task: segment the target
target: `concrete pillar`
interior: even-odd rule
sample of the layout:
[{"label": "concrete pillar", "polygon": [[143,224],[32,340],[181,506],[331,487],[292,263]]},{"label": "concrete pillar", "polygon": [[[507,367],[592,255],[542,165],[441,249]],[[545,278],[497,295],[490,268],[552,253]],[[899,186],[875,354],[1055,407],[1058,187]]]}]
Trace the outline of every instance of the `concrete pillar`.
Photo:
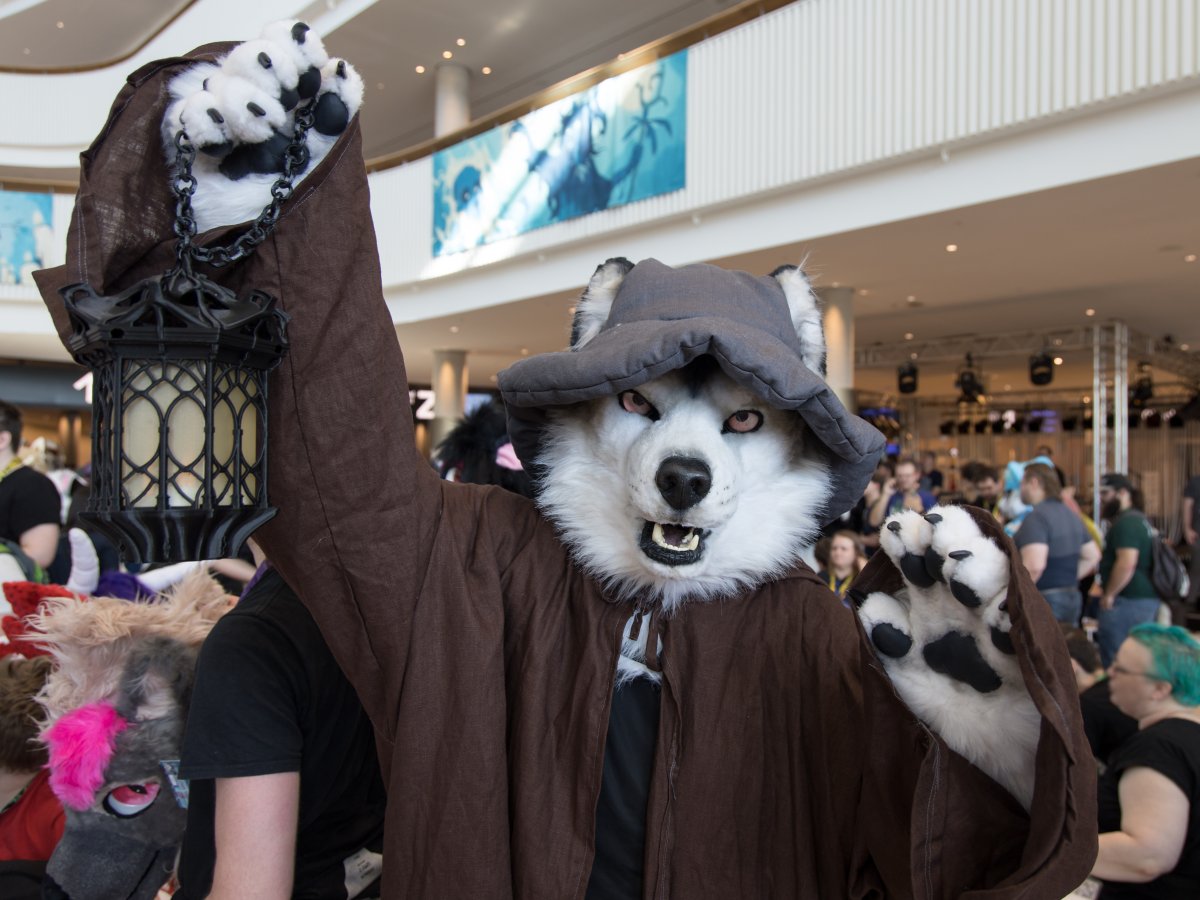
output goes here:
[{"label": "concrete pillar", "polygon": [[451,430],[458,425],[464,415],[466,394],[468,385],[467,354],[465,350],[433,350],[432,388],[435,393],[434,418],[430,424],[430,448],[433,452]]},{"label": "concrete pillar", "polygon": [[823,320],[827,352],[827,369],[826,380],[847,409],[852,413],[856,412],[854,396],[855,338],[853,308],[854,288],[850,287],[820,288],[818,294],[823,304]]},{"label": "concrete pillar", "polygon": [[450,63],[438,64],[436,69],[435,108],[435,137],[439,137],[462,128],[470,123],[469,84],[470,77],[468,69],[461,65]]}]

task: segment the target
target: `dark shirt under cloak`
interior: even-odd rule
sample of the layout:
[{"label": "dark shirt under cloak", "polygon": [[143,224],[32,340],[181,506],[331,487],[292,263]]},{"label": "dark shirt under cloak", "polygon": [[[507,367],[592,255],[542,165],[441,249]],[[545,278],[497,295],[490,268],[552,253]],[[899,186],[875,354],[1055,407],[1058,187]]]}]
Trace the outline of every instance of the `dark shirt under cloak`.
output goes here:
[{"label": "dark shirt under cloak", "polygon": [[[277,232],[249,259],[218,276],[233,290],[264,289],[290,313],[290,353],[270,379],[270,490],[279,515],[259,533],[263,547],[304,598],[374,723],[389,800],[385,837],[385,898],[582,898],[588,880],[612,686],[622,627],[631,612],[573,564],[552,529],[528,501],[496,489],[442,483],[416,453],[402,360],[382,291],[357,119],[283,209]],[[1027,684],[1043,718],[1032,819],[1006,792],[934,736],[902,706],[851,614],[803,567],[748,594],[686,607],[661,625],[663,688],[646,822],[645,898],[1039,898],[1064,896],[1087,876],[1096,848],[1094,765],[1083,737],[1066,649],[1010,543],[1009,607]],[[38,278],[61,336],[71,331],[55,289],[85,279],[105,293],[167,270],[174,260],[170,182],[159,162],[163,85],[186,60],[166,60],[133,73],[98,141],[82,157],[80,194],[68,236],[67,264]],[[899,575],[879,553],[855,586],[896,588]],[[205,242],[230,239],[226,228],[200,237]]]}]

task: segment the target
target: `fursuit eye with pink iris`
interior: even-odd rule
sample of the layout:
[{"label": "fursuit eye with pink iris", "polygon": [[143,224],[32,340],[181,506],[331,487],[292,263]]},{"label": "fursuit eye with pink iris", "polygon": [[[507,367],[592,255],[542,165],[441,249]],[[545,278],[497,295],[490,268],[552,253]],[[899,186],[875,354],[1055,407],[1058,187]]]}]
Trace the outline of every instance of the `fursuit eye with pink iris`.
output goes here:
[{"label": "fursuit eye with pink iris", "polygon": [[108,793],[103,802],[103,806],[109,813],[122,818],[128,818],[136,816],[145,811],[155,800],[160,788],[159,782],[154,781],[149,782],[120,785]]},{"label": "fursuit eye with pink iris", "polygon": [[622,407],[625,411],[642,416],[649,416],[653,417],[656,413],[655,408],[639,393],[635,391],[624,391],[619,396],[619,400]]},{"label": "fursuit eye with pink iris", "polygon": [[724,423],[724,431],[735,433],[749,433],[757,430],[763,425],[763,417],[760,412],[753,410],[739,410],[730,416]]}]

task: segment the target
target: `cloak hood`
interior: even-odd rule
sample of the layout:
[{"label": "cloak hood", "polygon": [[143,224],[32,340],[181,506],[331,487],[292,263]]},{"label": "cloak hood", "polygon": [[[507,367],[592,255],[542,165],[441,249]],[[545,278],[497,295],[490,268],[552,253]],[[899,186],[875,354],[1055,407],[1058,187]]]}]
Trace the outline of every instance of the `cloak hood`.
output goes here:
[{"label": "cloak hood", "polygon": [[[515,449],[527,469],[535,463],[551,410],[631,390],[707,354],[715,358],[726,375],[774,407],[797,412],[824,448],[834,487],[822,520],[831,521],[859,500],[886,444],[883,435],[864,420],[848,412],[823,378],[804,361],[814,359],[798,333],[783,285],[775,275],[760,277],[701,263],[674,269],[650,258],[628,269],[616,290],[609,312],[592,338],[575,341],[571,350],[536,355],[517,363],[499,374],[499,386],[508,409],[508,429]],[[611,261],[598,269],[583,303],[604,269],[620,261]]]}]

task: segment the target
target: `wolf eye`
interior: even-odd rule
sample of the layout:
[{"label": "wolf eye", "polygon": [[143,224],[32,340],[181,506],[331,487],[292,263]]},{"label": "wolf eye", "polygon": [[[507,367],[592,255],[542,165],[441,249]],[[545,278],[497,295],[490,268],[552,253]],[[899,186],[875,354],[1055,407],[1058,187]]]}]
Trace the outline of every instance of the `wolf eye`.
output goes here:
[{"label": "wolf eye", "polygon": [[749,433],[758,430],[764,422],[762,414],[754,410],[739,410],[730,416],[724,423],[723,433]]},{"label": "wolf eye", "polygon": [[159,783],[155,781],[121,785],[109,792],[102,803],[106,811],[120,818],[132,818],[142,813],[152,805],[160,789]]},{"label": "wolf eye", "polygon": [[618,399],[621,406],[625,411],[650,418],[653,422],[659,418],[658,410],[639,393],[635,391],[626,391],[619,394]]}]

